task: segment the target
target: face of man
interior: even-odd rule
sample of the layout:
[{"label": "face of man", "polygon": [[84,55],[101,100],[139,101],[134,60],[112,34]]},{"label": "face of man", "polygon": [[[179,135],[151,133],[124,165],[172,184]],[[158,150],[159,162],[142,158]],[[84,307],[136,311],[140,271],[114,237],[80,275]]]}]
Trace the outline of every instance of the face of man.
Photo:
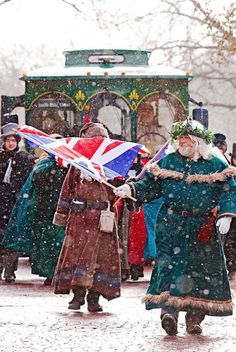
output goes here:
[{"label": "face of man", "polygon": [[234,166],[236,166],[236,156],[233,156],[231,160],[231,164]]},{"label": "face of man", "polygon": [[216,142],[216,147],[223,153],[221,154],[225,154],[227,150],[227,146],[225,142],[218,142],[217,144]]},{"label": "face of man", "polygon": [[16,149],[17,145],[17,141],[15,137],[13,136],[8,136],[7,138],[6,136],[5,142],[4,144],[7,151],[12,151]]},{"label": "face of man", "polygon": [[178,138],[179,146],[178,150],[181,155],[185,157],[187,157],[191,159],[195,154],[196,150],[196,144],[198,143],[189,136],[187,136],[183,135]]}]

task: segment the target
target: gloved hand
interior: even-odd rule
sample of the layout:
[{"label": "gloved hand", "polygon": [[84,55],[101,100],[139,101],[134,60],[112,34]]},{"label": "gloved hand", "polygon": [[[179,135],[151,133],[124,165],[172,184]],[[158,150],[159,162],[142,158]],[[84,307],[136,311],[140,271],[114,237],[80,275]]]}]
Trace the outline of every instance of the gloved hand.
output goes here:
[{"label": "gloved hand", "polygon": [[85,180],[89,182],[92,182],[92,177],[90,176],[85,172],[81,170],[80,175],[80,177],[82,181]]},{"label": "gloved hand", "polygon": [[222,234],[227,234],[230,228],[231,223],[232,219],[232,217],[228,216],[226,216],[221,218],[217,221],[216,226],[220,227],[219,228],[219,232]]},{"label": "gloved hand", "polygon": [[119,197],[123,198],[130,197],[131,195],[131,189],[129,185],[127,184],[123,184],[125,185],[120,186],[113,190],[114,193]]}]

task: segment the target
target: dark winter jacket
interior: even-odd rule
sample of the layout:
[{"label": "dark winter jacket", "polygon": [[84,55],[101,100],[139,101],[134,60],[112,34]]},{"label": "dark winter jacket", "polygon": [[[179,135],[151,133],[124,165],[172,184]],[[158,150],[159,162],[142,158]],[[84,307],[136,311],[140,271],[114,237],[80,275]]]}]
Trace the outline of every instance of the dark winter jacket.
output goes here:
[{"label": "dark winter jacket", "polygon": [[[18,147],[13,151],[7,151],[3,149],[0,152],[0,237],[2,236],[9,219],[11,211],[16,201],[20,191],[26,179],[34,164],[34,157],[30,154],[24,151],[20,151]],[[6,181],[6,172],[8,176]]]}]

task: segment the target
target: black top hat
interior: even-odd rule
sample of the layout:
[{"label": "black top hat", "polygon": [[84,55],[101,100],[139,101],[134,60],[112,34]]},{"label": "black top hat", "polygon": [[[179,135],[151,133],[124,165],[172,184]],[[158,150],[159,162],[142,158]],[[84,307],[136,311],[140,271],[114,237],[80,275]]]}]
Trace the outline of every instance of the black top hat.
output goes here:
[{"label": "black top hat", "polygon": [[203,108],[194,108],[192,112],[192,116],[193,120],[195,120],[199,122],[203,125],[205,129],[208,129],[208,110]]},{"label": "black top hat", "polygon": [[230,156],[235,157],[236,157],[236,143],[233,143],[232,152],[233,153],[229,153]]},{"label": "black top hat", "polygon": [[226,136],[223,134],[219,133],[216,133],[214,134],[215,138],[214,143],[221,142],[226,142]]},{"label": "black top hat", "polygon": [[11,135],[15,136],[18,142],[22,139],[21,138],[17,133],[15,130],[20,127],[19,126],[17,123],[9,123],[7,124],[2,126],[1,129],[2,134],[1,135],[1,139],[4,140],[7,136],[11,136]]}]

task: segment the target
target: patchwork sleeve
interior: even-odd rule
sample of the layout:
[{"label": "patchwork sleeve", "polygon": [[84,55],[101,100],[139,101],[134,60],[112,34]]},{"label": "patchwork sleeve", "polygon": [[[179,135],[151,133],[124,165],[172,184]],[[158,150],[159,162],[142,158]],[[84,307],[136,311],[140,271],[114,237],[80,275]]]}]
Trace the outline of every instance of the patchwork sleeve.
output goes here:
[{"label": "patchwork sleeve", "polygon": [[66,225],[70,207],[71,202],[74,197],[75,181],[75,168],[71,166],[66,176],[60,193],[56,211],[54,215],[53,224],[63,227],[67,226]]}]

